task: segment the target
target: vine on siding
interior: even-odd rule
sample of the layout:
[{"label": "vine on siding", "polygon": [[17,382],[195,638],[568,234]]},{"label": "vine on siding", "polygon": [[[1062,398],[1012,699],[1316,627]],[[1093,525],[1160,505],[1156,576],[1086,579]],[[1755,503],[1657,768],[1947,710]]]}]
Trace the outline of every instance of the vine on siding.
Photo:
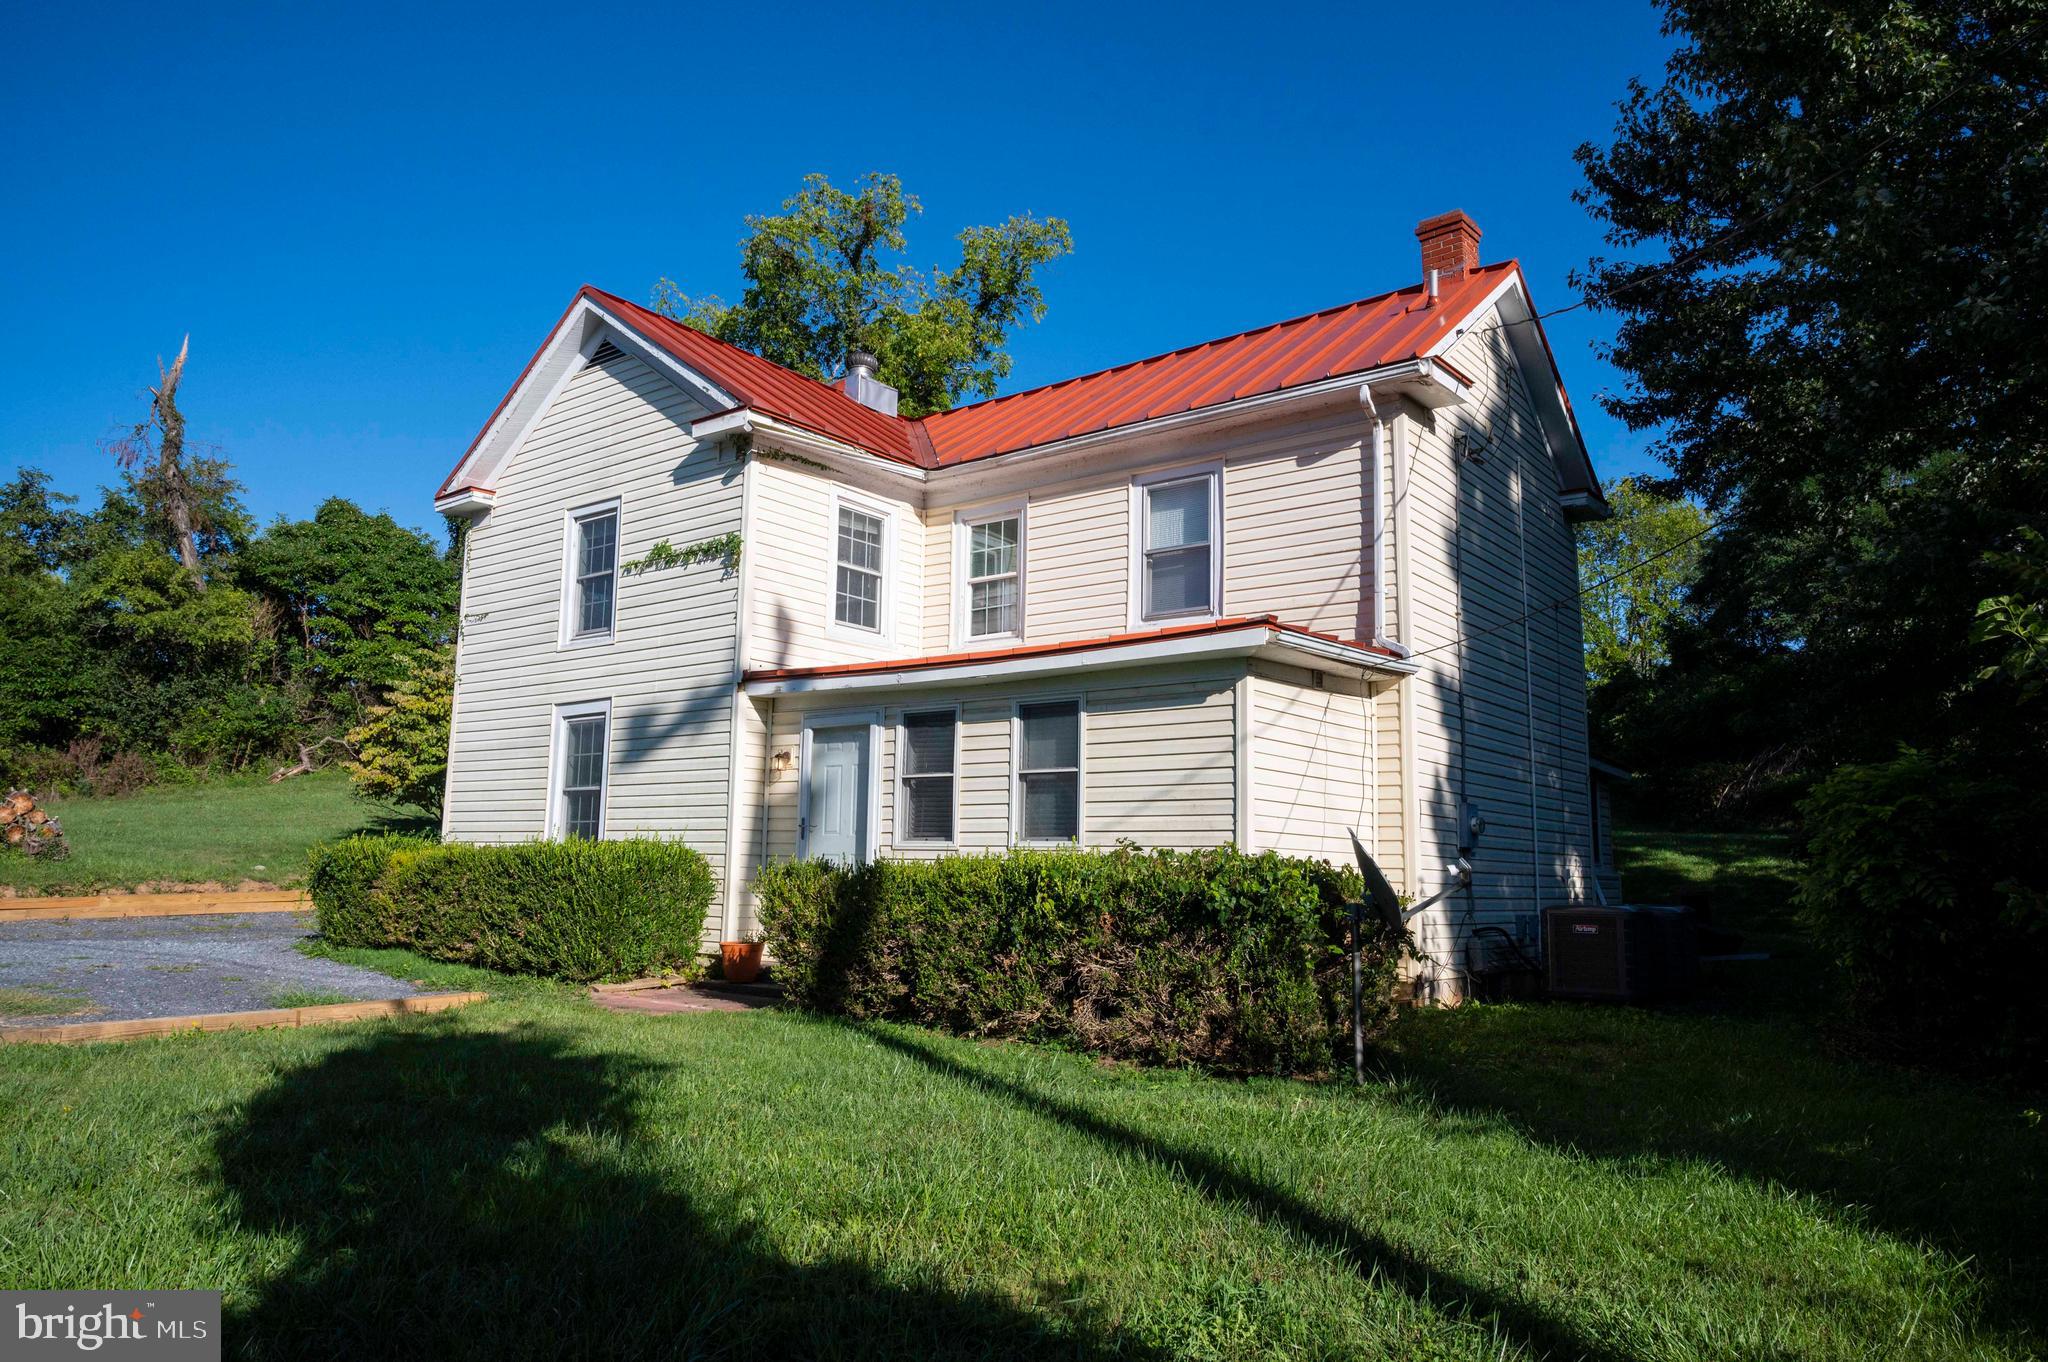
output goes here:
[{"label": "vine on siding", "polygon": [[623,563],[619,568],[622,575],[635,576],[648,572],[717,560],[721,561],[727,574],[738,569],[743,541],[739,532],[731,532],[725,535],[692,544],[678,550],[666,539],[655,543],[642,558]]}]

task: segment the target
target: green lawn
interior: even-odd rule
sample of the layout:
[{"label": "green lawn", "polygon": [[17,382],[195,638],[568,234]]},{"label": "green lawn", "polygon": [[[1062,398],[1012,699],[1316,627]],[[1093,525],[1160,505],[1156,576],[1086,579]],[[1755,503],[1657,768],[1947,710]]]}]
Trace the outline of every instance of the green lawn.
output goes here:
[{"label": "green lawn", "polygon": [[363,829],[421,826],[415,810],[384,810],[354,797],[343,773],[319,772],[273,785],[262,779],[223,780],[183,787],[150,789],[128,797],[57,800],[49,808],[61,819],[72,854],[63,862],[32,859],[16,854],[0,854],[0,884],[21,892],[45,894],[90,893],[157,882],[235,884],[244,880],[291,885],[304,879],[307,848],[318,842]]},{"label": "green lawn", "polygon": [[658,1018],[605,1014],[570,990],[382,953],[336,952],[438,986],[484,985],[493,1001],[440,1016],[352,1026],[0,1051],[0,1280],[14,1287],[216,1287],[226,1290],[229,1356],[868,1357],[1938,1358],[2027,1356],[2040,1343],[2044,1135],[2016,1106],[1962,1087],[1838,1065],[1760,1022],[1572,1007],[1480,1007],[1408,1018],[1373,1086],[1223,1080],[1101,1064],[1076,1055],[766,1012]]},{"label": "green lawn", "polygon": [[853,1026],[776,1011],[656,1018],[603,1013],[575,990],[382,952],[311,949],[439,988],[483,987],[493,1001],[438,1016],[307,1030],[196,1035],[110,1046],[0,1048],[0,1282],[12,1287],[218,1287],[226,1292],[229,1356],[1436,1358],[2017,1358],[2041,1355],[2048,1332],[2048,1138],[2034,1099],[1841,1059],[1817,1038],[1811,974],[1787,909],[1789,861],[1777,840],[1633,833],[1620,841],[1632,898],[1712,887],[1714,916],[1774,960],[1717,969],[1701,1002],[1664,1011],[1528,1003],[1420,1013],[1399,1022],[1368,1088],[1143,1071],[1031,1046],[978,1044],[903,1028]]}]

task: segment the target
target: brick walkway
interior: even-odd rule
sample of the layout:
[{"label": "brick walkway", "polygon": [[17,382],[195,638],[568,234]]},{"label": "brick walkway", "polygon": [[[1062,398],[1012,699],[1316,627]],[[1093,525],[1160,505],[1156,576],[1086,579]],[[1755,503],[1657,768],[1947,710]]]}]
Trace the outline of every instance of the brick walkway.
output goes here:
[{"label": "brick walkway", "polygon": [[725,988],[714,986],[686,986],[593,994],[593,999],[599,1005],[613,1011],[652,1014],[665,1014],[745,1011],[773,1005],[778,1000],[771,990],[752,988]]}]

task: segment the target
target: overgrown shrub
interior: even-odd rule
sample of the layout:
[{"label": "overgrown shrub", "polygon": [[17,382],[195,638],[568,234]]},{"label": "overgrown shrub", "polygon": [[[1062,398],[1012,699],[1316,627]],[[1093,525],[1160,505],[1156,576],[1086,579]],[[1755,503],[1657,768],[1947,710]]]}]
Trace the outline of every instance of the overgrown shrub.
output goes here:
[{"label": "overgrown shrub", "polygon": [[308,885],[323,936],[338,946],[405,947],[435,959],[582,982],[630,978],[665,972],[692,974],[700,965],[701,936],[714,885],[704,857],[679,843],[644,840],[530,843],[506,846],[445,845],[399,836],[349,838],[314,849]]},{"label": "overgrown shrub", "polygon": [[1841,768],[1803,802],[1809,853],[1800,896],[1804,919],[1843,970],[1852,1017],[1864,1034],[1898,1054],[1957,1067],[1988,1067],[2048,1077],[2048,995],[2041,982],[2048,966],[2048,807],[2041,782],[1989,772],[1978,762],[1908,750],[1886,763]]},{"label": "overgrown shrub", "polygon": [[[811,1009],[859,1018],[909,1021],[968,1035],[1015,1037],[1066,1043],[1121,1059],[1243,1072],[1308,1073],[1327,1070],[1350,1034],[1346,902],[1362,889],[1356,874],[1313,861],[1224,850],[1144,853],[1126,849],[1110,853],[1024,851],[923,861],[883,861],[848,870],[810,861],[772,866],[758,879],[763,921],[777,976],[791,1000]],[[1377,1034],[1391,1017],[1397,942],[1375,924],[1367,938],[1367,1029]]]}]

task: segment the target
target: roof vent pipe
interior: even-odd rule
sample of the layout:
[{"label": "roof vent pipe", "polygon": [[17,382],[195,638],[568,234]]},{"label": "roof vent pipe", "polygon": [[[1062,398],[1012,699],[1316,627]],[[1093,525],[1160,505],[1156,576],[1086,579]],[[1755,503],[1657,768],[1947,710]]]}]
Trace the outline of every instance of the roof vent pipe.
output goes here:
[{"label": "roof vent pipe", "polygon": [[1427,297],[1429,306],[1435,306],[1440,296],[1440,277],[1441,271],[1433,268],[1428,271],[1428,280]]},{"label": "roof vent pipe", "polygon": [[867,407],[892,417],[898,415],[899,392],[896,388],[881,381],[876,374],[878,361],[872,353],[856,349],[848,355],[843,387],[847,396]]}]

